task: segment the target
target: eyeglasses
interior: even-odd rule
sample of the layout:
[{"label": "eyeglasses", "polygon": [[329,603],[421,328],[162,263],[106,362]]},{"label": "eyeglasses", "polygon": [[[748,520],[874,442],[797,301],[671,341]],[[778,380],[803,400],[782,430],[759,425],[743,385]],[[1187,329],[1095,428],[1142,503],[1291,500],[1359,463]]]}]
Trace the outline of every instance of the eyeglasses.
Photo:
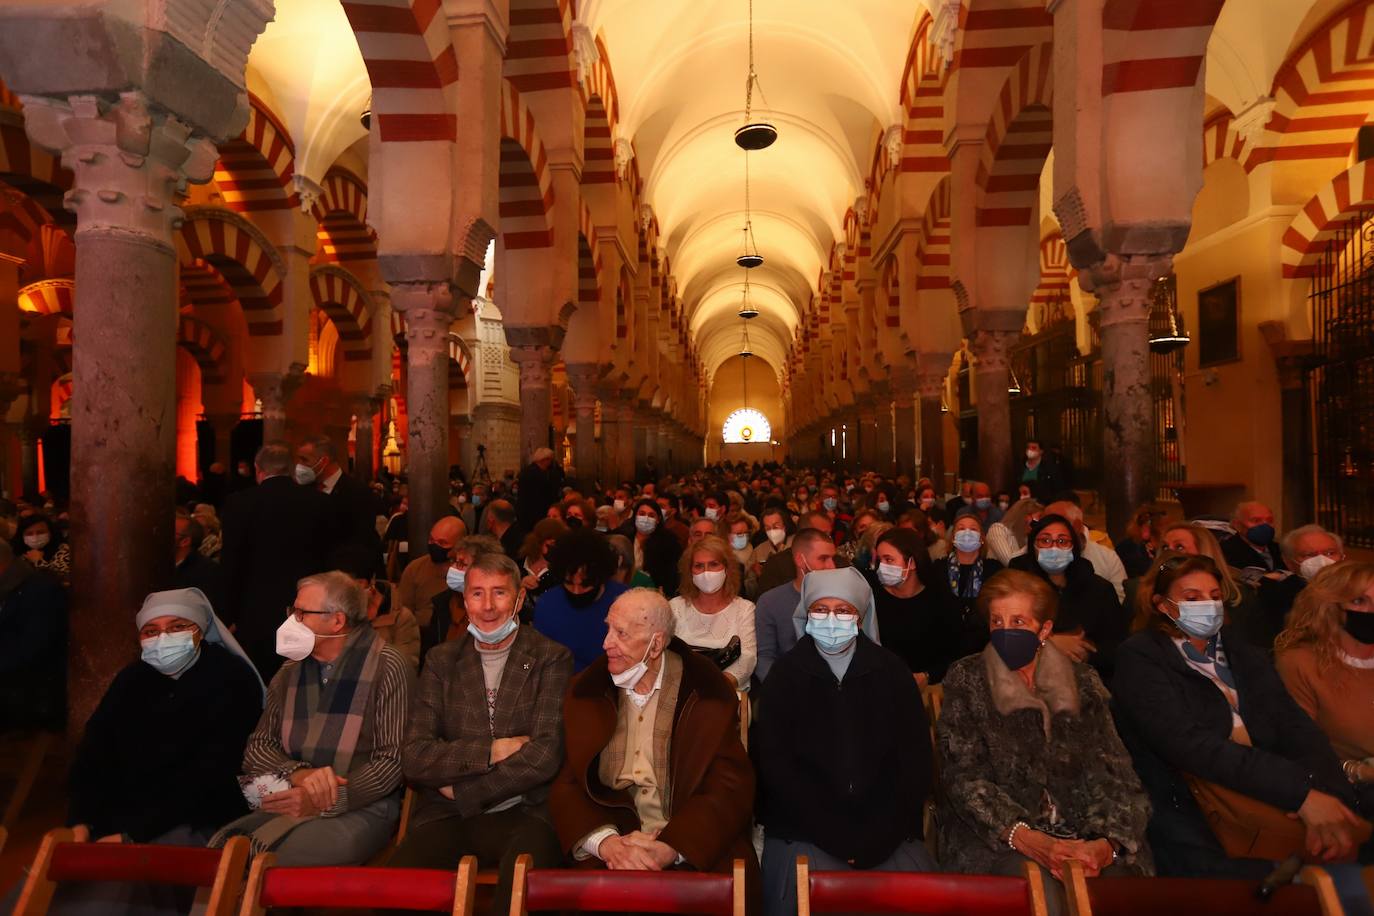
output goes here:
[{"label": "eyeglasses", "polygon": [[299,620],[305,615],[312,615],[329,616],[337,612],[327,611],[318,611],[301,608],[293,604],[286,608],[287,613]]},{"label": "eyeglasses", "polygon": [[832,616],[839,622],[850,622],[858,619],[859,614],[846,606],[831,608],[820,606],[814,606],[808,610],[808,615],[811,619],[822,620]]},{"label": "eyeglasses", "polygon": [[191,621],[179,620],[161,629],[155,626],[146,626],[139,631],[140,639],[156,638],[164,633],[173,634],[179,634],[194,631],[199,627]]},{"label": "eyeglasses", "polygon": [[1034,543],[1036,547],[1040,549],[1056,548],[1071,548],[1074,543],[1072,538],[1066,535],[1062,535],[1054,538],[1048,537],[1037,537]]}]

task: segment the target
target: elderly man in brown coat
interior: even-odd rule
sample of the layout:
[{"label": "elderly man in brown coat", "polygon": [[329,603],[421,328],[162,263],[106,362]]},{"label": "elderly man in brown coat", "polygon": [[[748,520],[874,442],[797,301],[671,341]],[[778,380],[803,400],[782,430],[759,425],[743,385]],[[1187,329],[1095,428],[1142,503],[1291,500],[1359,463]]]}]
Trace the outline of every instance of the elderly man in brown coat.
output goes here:
[{"label": "elderly man in brown coat", "polygon": [[758,900],[757,864],[749,836],[755,789],[754,771],[740,740],[737,695],[715,666],[673,639],[673,618],[667,601],[657,591],[640,588],[627,591],[610,607],[604,655],[574,679],[564,706],[566,757],[550,793],[549,806],[564,850],[581,863],[619,869],[662,870],[676,867],[729,874],[737,857],[747,862],[751,911]]},{"label": "elderly man in brown coat", "polygon": [[476,558],[467,569],[464,598],[469,625],[460,638],[440,644],[428,653],[412,708],[401,760],[407,780],[419,790],[418,804],[406,836],[389,863],[391,867],[455,868],[462,855],[475,855],[482,867],[497,867],[500,874],[490,913],[506,913],[516,856],[531,853],[538,868],[561,866],[563,859],[545,801],[562,759],[561,703],[573,668],[570,651],[518,622],[523,595],[518,566],[502,553],[485,553]]}]

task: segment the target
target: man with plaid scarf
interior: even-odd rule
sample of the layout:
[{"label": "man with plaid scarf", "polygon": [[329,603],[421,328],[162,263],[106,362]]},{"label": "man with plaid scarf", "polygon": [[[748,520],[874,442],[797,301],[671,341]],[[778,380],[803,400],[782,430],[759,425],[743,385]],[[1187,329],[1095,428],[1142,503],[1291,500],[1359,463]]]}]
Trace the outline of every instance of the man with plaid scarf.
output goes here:
[{"label": "man with plaid scarf", "polygon": [[232,835],[248,835],[255,853],[271,850],[283,866],[363,865],[385,846],[399,821],[402,774],[400,756],[413,674],[407,659],[376,636],[368,620],[364,593],[346,573],[333,571],[304,578],[277,634],[277,652],[289,659],[271,680],[264,712],[245,749],[243,772],[251,780],[281,780],[281,786],[258,798],[249,784],[250,805],[260,800],[259,809],[225,826],[210,842],[219,847]]}]

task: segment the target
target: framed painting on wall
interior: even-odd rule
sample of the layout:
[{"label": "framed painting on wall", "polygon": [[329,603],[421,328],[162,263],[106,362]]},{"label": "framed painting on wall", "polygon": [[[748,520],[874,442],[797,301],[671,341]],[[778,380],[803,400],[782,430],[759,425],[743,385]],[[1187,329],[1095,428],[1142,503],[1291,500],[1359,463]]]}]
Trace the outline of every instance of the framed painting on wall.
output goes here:
[{"label": "framed painting on wall", "polygon": [[1240,277],[1235,277],[1198,292],[1198,354],[1200,368],[1239,360],[1239,295]]}]

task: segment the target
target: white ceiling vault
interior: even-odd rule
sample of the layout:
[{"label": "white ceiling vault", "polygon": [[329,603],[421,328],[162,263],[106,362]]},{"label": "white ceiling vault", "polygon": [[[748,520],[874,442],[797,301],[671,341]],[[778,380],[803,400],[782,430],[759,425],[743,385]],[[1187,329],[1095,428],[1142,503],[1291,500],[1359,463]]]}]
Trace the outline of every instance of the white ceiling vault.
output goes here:
[{"label": "white ceiling vault", "polygon": [[[766,101],[766,113],[780,133],[773,147],[750,154],[751,204],[755,237],[766,264],[750,271],[751,301],[762,314],[749,326],[753,351],[779,371],[802,309],[814,291],[835,239],[842,238],[844,214],[863,192],[875,143],[885,128],[900,121],[900,77],[924,3],[899,0],[754,0],[756,67]],[[742,123],[748,54],[748,0],[587,0],[579,6],[579,21],[604,40],[621,100],[621,134],[634,142],[647,200],[658,218],[689,323],[709,373],[740,348],[739,310],[744,271],[734,264],[743,244],[745,155],[733,142],[733,130]]]}]

